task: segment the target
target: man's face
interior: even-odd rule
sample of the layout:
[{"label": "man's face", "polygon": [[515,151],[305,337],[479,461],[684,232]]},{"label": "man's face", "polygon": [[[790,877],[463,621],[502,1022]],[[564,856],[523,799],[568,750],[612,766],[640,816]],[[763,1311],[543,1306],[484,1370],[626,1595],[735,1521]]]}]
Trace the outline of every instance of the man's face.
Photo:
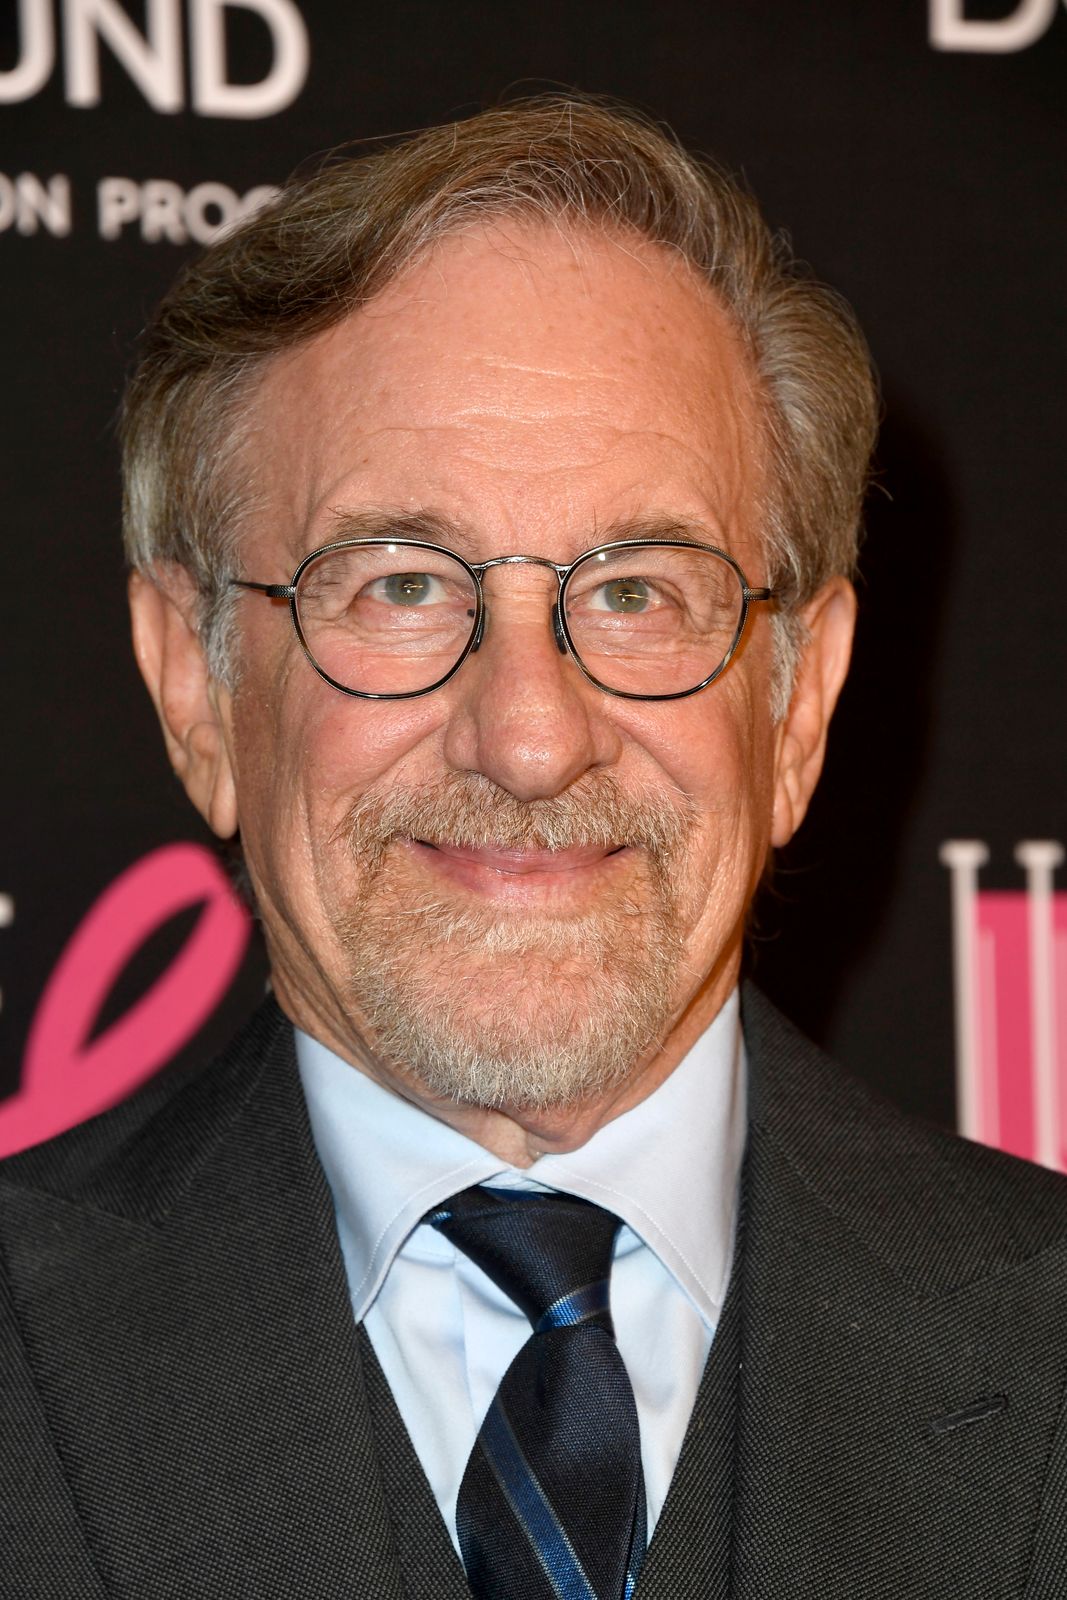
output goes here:
[{"label": "man's face", "polygon": [[[318,677],[300,651],[284,605],[241,596],[239,689],[220,703],[241,837],[267,934],[277,995],[297,1024],[414,1095],[533,1106],[590,1097],[639,1098],[649,1062],[673,1062],[736,981],[744,916],[770,844],[781,735],[770,716],[773,640],[766,609],[757,607],[738,658],[710,690],[675,702],[622,701],[596,689],[556,647],[549,622],[556,579],[537,566],[507,566],[487,574],[488,630],[482,647],[441,690],[403,702],[346,698]],[[449,239],[357,314],[269,366],[256,400],[248,452],[260,509],[243,542],[241,576],[284,583],[307,551],[392,514],[432,514],[468,561],[523,552],[565,563],[592,545],[650,523],[668,523],[733,553],[754,585],[767,581],[756,523],[763,482],[755,381],[725,314],[684,265],[652,246],[517,224]]]}]

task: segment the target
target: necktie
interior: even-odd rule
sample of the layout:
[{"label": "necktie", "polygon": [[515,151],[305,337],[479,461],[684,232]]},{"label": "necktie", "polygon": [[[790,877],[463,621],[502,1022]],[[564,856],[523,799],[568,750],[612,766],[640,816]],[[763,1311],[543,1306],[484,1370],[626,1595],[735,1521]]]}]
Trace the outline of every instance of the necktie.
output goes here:
[{"label": "necktie", "polygon": [[468,1580],[476,1600],[630,1600],[647,1539],[638,1421],[632,1388],[615,1341],[608,1298],[612,1249],[620,1219],[587,1202],[564,1195],[511,1193],[475,1187],[458,1194],[426,1218],[491,1277],[528,1317],[534,1330],[505,1373],[477,1437],[458,1494],[457,1529]]}]

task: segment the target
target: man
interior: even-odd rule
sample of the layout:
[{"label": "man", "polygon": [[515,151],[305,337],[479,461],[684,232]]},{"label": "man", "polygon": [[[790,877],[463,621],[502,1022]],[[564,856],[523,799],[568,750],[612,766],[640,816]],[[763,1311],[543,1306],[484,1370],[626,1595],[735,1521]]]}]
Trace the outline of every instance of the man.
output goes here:
[{"label": "man", "polygon": [[557,99],[505,108],[312,176],[185,271],[150,329],[125,416],[134,643],[178,777],[221,839],[238,837],[270,953],[273,995],[222,1059],[181,1087],[162,1080],[129,1105],[7,1166],[3,1182],[3,1593],[15,1596],[659,1596],[1063,1596],[1067,1199],[1060,1179],[908,1123],[842,1078],[739,980],[746,915],[770,855],[799,825],[817,779],[854,626],[851,570],[875,408],[867,358],[849,312],[795,269],[744,193],[637,118],[590,103]]}]

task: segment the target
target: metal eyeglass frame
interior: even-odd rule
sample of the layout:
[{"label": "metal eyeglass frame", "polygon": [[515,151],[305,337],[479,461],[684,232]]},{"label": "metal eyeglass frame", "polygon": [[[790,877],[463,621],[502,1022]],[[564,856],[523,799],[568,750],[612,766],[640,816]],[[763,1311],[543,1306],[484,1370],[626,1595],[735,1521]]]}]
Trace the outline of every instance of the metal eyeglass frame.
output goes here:
[{"label": "metal eyeglass frame", "polygon": [[[780,599],[780,591],[770,587],[751,587],[740,565],[729,553],[718,547],[684,539],[626,539],[599,545],[579,555],[571,564],[561,565],[542,557],[520,554],[496,557],[473,565],[448,547],[414,539],[384,536],[336,541],[317,548],[301,559],[289,584],[273,584],[231,577],[230,585],[254,591],[276,600],[287,600],[295,632],[307,659],[318,675],[341,693],[370,700],[405,700],[431,693],[445,685],[482,642],[488,608],[482,584],[483,574],[498,566],[528,564],[542,566],[556,573],[559,588],[551,613],[553,632],[560,654],[569,655],[586,679],[601,691],[618,698],[645,701],[665,701],[686,698],[707,688],[726,670],[739,645],[747,623],[750,604]],[[332,677],[317,662],[305,638],[298,613],[297,592],[302,574],[312,563],[338,550],[387,546],[424,550],[453,559],[472,579],[476,596],[476,610],[469,640],[448,672],[425,688],[393,693],[352,689]],[[623,550],[647,548],[690,549],[708,552],[723,560],[738,577],[741,594],[739,619],[730,646],[715,670],[692,688],[660,694],[642,694],[613,688],[598,679],[586,666],[572,640],[566,619],[565,600],[567,587],[575,571],[599,555]]]}]

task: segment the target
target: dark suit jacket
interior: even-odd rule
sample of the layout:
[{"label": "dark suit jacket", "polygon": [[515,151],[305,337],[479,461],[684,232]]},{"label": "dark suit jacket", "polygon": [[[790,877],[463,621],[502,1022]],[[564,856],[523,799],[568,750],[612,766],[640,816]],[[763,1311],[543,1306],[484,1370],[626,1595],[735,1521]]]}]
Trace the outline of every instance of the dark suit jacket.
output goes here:
[{"label": "dark suit jacket", "polygon": [[[353,1326],[328,1193],[310,1140],[288,1024],[268,1002],[221,1060],[179,1088],[163,1080],[123,1107],[0,1168],[0,1595],[7,1600],[462,1600],[463,1578],[367,1341]],[[641,1576],[639,1600],[827,1600],[1067,1596],[1067,1181],[905,1120],[841,1075],[750,990],[743,1005],[752,1084],[741,1256],[670,1494]]]}]

